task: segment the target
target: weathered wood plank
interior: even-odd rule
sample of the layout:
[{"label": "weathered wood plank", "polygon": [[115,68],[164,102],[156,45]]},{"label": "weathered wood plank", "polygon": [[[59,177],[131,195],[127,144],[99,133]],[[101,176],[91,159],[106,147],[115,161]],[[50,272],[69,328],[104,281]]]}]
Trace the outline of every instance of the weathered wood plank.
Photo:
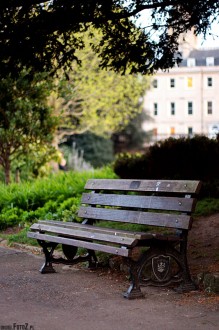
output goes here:
[{"label": "weathered wood plank", "polygon": [[95,250],[104,252],[108,253],[122,256],[127,257],[131,254],[131,250],[121,247],[115,247],[113,246],[90,242],[77,240],[77,239],[70,238],[66,238],[44,234],[43,234],[36,232],[28,232],[27,235],[30,238],[52,242],[63,244],[80,247],[92,250]]},{"label": "weathered wood plank", "polygon": [[53,226],[45,224],[40,224],[36,223],[31,226],[31,230],[36,231],[45,232],[60,235],[76,238],[101,241],[102,242],[110,242],[116,244],[128,246],[135,246],[138,240],[134,237],[130,238],[131,237],[126,237],[117,235],[107,234],[103,231],[102,234],[99,230],[99,232],[94,232],[89,230],[89,228],[86,228],[86,225],[83,226],[83,229],[76,228],[72,229],[57,226]]},{"label": "weathered wood plank", "polygon": [[91,179],[86,182],[85,189],[94,190],[110,190],[115,191],[119,190],[130,191],[161,192],[165,192],[180,193],[189,194],[198,193],[201,187],[200,181],[184,180],[135,180],[113,179]]},{"label": "weathered wood plank", "polygon": [[191,217],[187,215],[183,214],[172,214],[162,213],[148,212],[125,210],[118,210],[114,209],[100,208],[88,207],[82,206],[79,210],[78,215],[83,218],[101,220],[122,222],[148,225],[182,229],[189,229],[191,225]]},{"label": "weathered wood plank", "polygon": [[125,195],[109,194],[88,193],[84,193],[82,196],[81,202],[87,204],[91,205],[95,205],[116,206],[121,207],[140,208],[144,209],[167,210],[171,210],[183,212],[191,212],[195,203],[195,199],[191,198],[168,197],[154,196]]},{"label": "weathered wood plank", "polygon": [[[78,223],[48,220],[39,220],[38,223],[41,224],[47,224],[51,226],[55,226],[59,227],[75,229],[80,229],[84,230],[85,226],[90,232],[99,233],[103,233],[111,235],[118,235],[122,237],[127,237],[134,238],[140,240],[152,238],[152,234],[144,232],[132,231],[125,230],[112,228],[98,227],[94,225],[90,225],[86,224],[86,225]],[[32,228],[35,224],[30,227]]]}]

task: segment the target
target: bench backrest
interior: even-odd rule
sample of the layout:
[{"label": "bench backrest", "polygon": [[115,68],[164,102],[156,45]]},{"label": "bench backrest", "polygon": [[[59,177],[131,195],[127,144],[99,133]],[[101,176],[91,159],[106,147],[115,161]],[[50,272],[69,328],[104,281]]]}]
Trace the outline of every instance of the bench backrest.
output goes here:
[{"label": "bench backrest", "polygon": [[88,223],[98,220],[121,222],[136,224],[142,224],[154,226],[183,229],[187,230],[191,228],[192,221],[191,214],[194,210],[196,203],[196,196],[200,190],[201,186],[200,181],[196,181],[182,180],[178,181],[174,180],[134,180],[112,179],[90,179],[86,184],[85,189],[92,191],[82,195],[82,203],[86,205],[81,206],[78,213],[79,217],[86,219]]}]

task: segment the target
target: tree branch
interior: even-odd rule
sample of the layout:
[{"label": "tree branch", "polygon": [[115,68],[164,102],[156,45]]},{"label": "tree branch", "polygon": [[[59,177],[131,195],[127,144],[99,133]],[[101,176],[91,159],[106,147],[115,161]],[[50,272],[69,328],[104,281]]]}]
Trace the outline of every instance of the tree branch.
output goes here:
[{"label": "tree branch", "polygon": [[0,9],[16,8],[19,7],[29,7],[35,5],[44,3],[48,3],[50,1],[48,0],[47,1],[41,0],[1,0],[0,5]]}]

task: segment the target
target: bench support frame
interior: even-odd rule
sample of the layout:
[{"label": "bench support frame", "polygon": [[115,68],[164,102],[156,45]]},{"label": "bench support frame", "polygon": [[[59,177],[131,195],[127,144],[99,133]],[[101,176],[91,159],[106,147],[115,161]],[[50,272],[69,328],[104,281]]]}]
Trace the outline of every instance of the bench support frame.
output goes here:
[{"label": "bench support frame", "polygon": [[130,279],[131,283],[127,291],[125,292],[123,296],[128,299],[133,299],[144,298],[144,294],[142,292],[140,288],[139,267],[138,262],[134,261],[131,259],[127,259],[126,261],[129,268],[130,274]]},{"label": "bench support frame", "polygon": [[[129,259],[127,261],[130,271],[130,275],[131,285],[123,297],[130,299],[141,298],[145,295],[141,291],[140,287],[149,286],[149,285],[161,287],[179,283],[179,286],[174,289],[177,293],[184,293],[197,290],[197,287],[191,278],[188,265],[186,252],[187,250],[187,233],[185,234],[184,240],[180,242],[178,250],[173,244],[168,242],[156,241],[151,244],[148,250],[144,252],[137,262]],[[151,272],[150,276],[147,279],[143,278],[144,267],[150,266]],[[173,275],[172,272],[171,262],[175,262],[179,269],[178,273]]]},{"label": "bench support frame", "polygon": [[[140,258],[136,261],[131,258],[124,258],[125,261],[130,271],[130,279],[131,283],[128,289],[124,294],[124,298],[131,299],[143,298],[144,296],[140,288],[149,285],[162,287],[177,283],[181,284],[175,289],[176,292],[181,293],[189,292],[197,289],[191,278],[188,266],[186,253],[187,249],[187,233],[179,245],[179,249],[175,248],[174,245],[169,242],[155,240],[151,243],[149,248],[142,254]],[[45,261],[39,272],[43,274],[56,272],[52,265],[53,264],[75,265],[81,262],[88,262],[88,266],[91,270],[97,267],[98,261],[94,250],[87,250],[86,254],[82,256],[76,256],[77,248],[72,246],[68,246],[69,251],[73,251],[72,258],[66,253],[67,258],[55,257],[53,255],[55,249],[59,243],[47,242],[42,240],[38,240],[39,245],[42,247],[45,257]],[[179,271],[174,277],[171,272],[171,260],[175,261],[179,268]],[[144,268],[149,265],[151,269],[151,276],[147,278],[143,278],[144,274]],[[160,271],[161,276],[158,275]]]},{"label": "bench support frame", "polygon": [[[88,250],[87,254],[86,254],[82,256],[77,256],[70,259],[67,258],[65,259],[61,257],[54,257],[53,254],[55,249],[59,243],[55,243],[47,242],[42,240],[38,240],[39,245],[42,247],[44,255],[45,255],[45,261],[42,267],[40,268],[40,272],[43,274],[50,273],[54,273],[56,272],[52,265],[53,264],[76,265],[75,264],[82,262],[88,262],[88,267],[91,269],[96,268],[97,266],[98,261],[94,250]],[[77,251],[77,249],[76,248],[75,255]]]}]

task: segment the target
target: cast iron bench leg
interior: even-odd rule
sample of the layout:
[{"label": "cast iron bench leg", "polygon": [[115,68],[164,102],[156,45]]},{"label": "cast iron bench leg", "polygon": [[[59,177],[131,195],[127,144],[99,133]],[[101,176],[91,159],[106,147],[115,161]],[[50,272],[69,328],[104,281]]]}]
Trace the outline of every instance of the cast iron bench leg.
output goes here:
[{"label": "cast iron bench leg", "polygon": [[[45,257],[45,261],[43,265],[40,270],[41,273],[43,274],[50,273],[54,273],[56,272],[52,265],[52,261],[53,253],[55,249],[58,244],[59,243],[48,243],[44,241],[38,240],[38,241],[41,247],[42,246]],[[50,247],[50,251],[49,249]]]},{"label": "cast iron bench leg", "polygon": [[187,237],[184,242],[181,245],[180,250],[182,258],[181,257],[182,271],[182,282],[179,287],[174,290],[179,293],[184,293],[192,291],[197,290],[197,288],[196,284],[192,281],[188,265],[187,256]]},{"label": "cast iron bench leg", "polygon": [[141,291],[140,287],[139,274],[138,269],[139,271],[139,266],[138,262],[128,259],[128,263],[130,268],[130,274],[131,284],[127,291],[127,292],[124,293],[124,297],[128,299],[136,299],[143,298],[144,296],[144,295]]},{"label": "cast iron bench leg", "polygon": [[98,261],[94,250],[88,250],[89,259],[88,263],[89,261],[89,266],[87,266],[91,269],[93,269],[97,267],[97,265]]}]

